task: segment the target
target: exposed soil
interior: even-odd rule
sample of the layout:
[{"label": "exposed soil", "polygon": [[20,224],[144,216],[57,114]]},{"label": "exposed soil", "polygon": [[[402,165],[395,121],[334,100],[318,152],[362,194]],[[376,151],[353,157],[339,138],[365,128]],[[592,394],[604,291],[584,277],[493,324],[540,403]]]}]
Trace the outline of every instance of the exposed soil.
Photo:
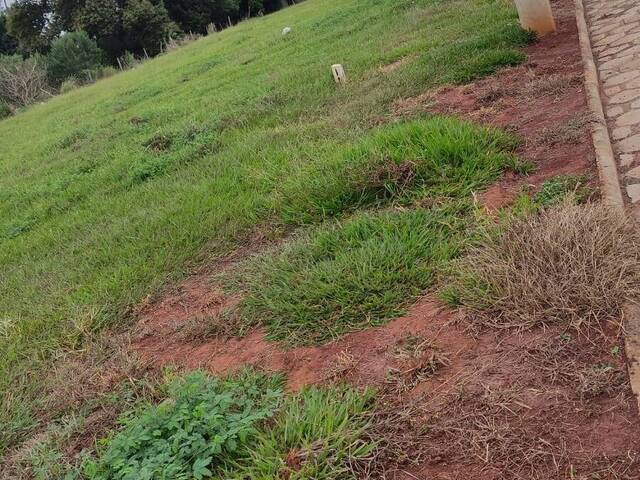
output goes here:
[{"label": "exposed soil", "polygon": [[346,335],[335,341],[318,347],[301,347],[285,350],[275,343],[265,340],[265,331],[260,327],[242,338],[217,338],[200,345],[178,340],[166,329],[163,336],[147,335],[133,344],[143,357],[161,364],[172,363],[191,369],[201,367],[216,373],[224,373],[245,365],[251,365],[270,371],[279,371],[287,373],[287,386],[294,391],[305,385],[330,381],[337,378],[361,385],[382,385],[390,368],[401,367],[393,354],[393,347],[407,337],[412,336],[428,338],[447,350],[459,350],[472,341],[462,333],[446,327],[451,315],[434,301],[426,297],[414,306],[409,315],[395,320],[384,326]]},{"label": "exposed soil", "polygon": [[[211,275],[232,267],[237,260],[256,252],[251,246],[193,276],[163,298],[146,302],[137,313],[139,319],[130,347],[148,363],[158,366],[170,364],[185,368],[201,367],[216,373],[231,372],[245,365],[286,373],[288,389],[295,390],[309,384],[344,381],[360,386],[376,385],[397,410],[407,409],[423,431],[390,477],[398,479],[444,480],[551,479],[640,479],[640,441],[637,408],[628,384],[620,326],[603,324],[601,333],[581,334],[556,327],[535,329],[527,332],[469,332],[453,313],[427,295],[415,304],[406,315],[380,327],[353,333],[321,346],[288,349],[266,340],[264,329],[255,329],[242,338],[191,339],[182,334],[185,323],[206,323],[236,305],[240,298],[226,295]],[[536,163],[536,172],[526,178],[511,174],[478,196],[489,210],[508,204],[525,187],[537,188],[545,179],[563,173],[593,174],[593,151],[586,123],[587,110],[581,79],[582,69],[571,0],[553,1],[560,32],[526,49],[528,63],[464,87],[451,87],[400,101],[394,107],[393,116],[411,116],[426,111],[444,112],[512,130],[524,140],[517,154]]]}]

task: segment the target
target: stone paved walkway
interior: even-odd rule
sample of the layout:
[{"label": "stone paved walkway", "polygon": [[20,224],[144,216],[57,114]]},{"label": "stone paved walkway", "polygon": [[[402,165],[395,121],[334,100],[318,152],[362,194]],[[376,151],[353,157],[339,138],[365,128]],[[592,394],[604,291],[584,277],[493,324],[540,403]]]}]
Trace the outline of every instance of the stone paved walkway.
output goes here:
[{"label": "stone paved walkway", "polygon": [[602,89],[602,97],[615,153],[617,158],[623,192],[633,204],[640,204],[640,0],[584,0],[591,37],[593,52],[597,62]]}]

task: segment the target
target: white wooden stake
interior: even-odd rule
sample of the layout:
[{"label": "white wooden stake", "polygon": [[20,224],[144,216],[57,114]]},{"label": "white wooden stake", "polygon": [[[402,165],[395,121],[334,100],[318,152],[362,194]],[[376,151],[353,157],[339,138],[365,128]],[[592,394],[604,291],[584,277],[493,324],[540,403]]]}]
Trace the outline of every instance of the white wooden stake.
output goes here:
[{"label": "white wooden stake", "polygon": [[541,37],[556,31],[556,26],[549,0],[515,0],[516,7],[518,12],[521,24],[523,28],[535,31]]},{"label": "white wooden stake", "polygon": [[341,83],[345,83],[346,81],[346,75],[343,66],[340,64],[335,64],[331,66],[331,69],[335,82],[339,84]]}]

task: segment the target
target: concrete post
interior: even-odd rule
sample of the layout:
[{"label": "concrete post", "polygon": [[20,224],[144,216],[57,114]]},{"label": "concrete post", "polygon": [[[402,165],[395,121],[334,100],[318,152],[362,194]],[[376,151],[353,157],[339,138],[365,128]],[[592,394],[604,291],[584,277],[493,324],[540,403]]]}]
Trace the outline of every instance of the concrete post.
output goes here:
[{"label": "concrete post", "polygon": [[331,69],[335,82],[339,84],[347,82],[346,81],[346,75],[343,66],[340,64],[335,64],[331,66]]},{"label": "concrete post", "polygon": [[556,26],[549,0],[515,0],[516,7],[518,12],[521,24],[523,28],[535,31],[540,37],[556,31]]}]

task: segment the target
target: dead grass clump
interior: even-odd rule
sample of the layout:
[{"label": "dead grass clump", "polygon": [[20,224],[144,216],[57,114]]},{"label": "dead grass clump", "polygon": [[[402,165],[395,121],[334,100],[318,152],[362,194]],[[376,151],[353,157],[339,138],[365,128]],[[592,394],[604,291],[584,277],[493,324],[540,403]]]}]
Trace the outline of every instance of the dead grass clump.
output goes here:
[{"label": "dead grass clump", "polygon": [[353,477],[364,480],[395,478],[393,474],[404,467],[419,465],[425,460],[424,447],[428,440],[428,426],[424,421],[424,416],[417,401],[402,402],[395,394],[381,397],[370,415],[369,423],[363,434],[362,442],[377,445],[367,458],[349,459],[347,466]]},{"label": "dead grass clump", "polygon": [[388,388],[397,393],[403,393],[411,390],[424,381],[436,375],[441,368],[449,365],[449,361],[447,356],[441,353],[435,351],[431,351],[412,361],[402,368],[394,368],[390,369],[387,375],[386,382]]},{"label": "dead grass clump", "polygon": [[498,235],[487,234],[484,245],[473,248],[468,255],[457,263],[451,286],[454,301],[461,305],[464,316],[476,325],[497,328],[525,328],[553,322],[563,322],[576,327],[618,317],[625,301],[635,297],[640,287],[640,232],[626,215],[601,204],[575,205],[567,201],[559,205],[543,210],[538,214],[512,219]]},{"label": "dead grass clump", "polygon": [[[619,366],[609,363],[607,358],[602,356],[602,346],[605,339],[601,338],[594,340],[581,337],[582,341],[573,340],[569,334],[566,333],[534,346],[526,351],[529,358],[530,372],[538,372],[543,375],[539,377],[544,383],[537,388],[544,388],[544,384],[551,385],[557,385],[570,388],[576,398],[585,401],[604,395],[612,397],[622,393],[627,387],[626,374]],[[593,410],[593,404],[588,407]]]},{"label": "dead grass clump", "polygon": [[165,151],[169,149],[171,145],[173,140],[170,136],[163,134],[157,134],[151,138],[144,144],[145,148],[152,151],[157,153]]},{"label": "dead grass clump", "polygon": [[233,307],[223,310],[213,315],[197,315],[184,322],[179,328],[178,335],[183,341],[195,343],[202,343],[213,338],[229,338],[239,336],[246,332],[237,308]]},{"label": "dead grass clump", "polygon": [[[516,386],[510,388],[485,386],[479,391],[479,385],[468,386],[452,391],[429,409],[423,410],[421,420],[427,427],[423,442],[418,449],[422,464],[481,464],[494,472],[496,478],[507,480],[525,479],[536,480],[547,480],[551,478],[589,478],[630,479],[638,463],[635,452],[624,452],[614,457],[599,456],[591,449],[572,450],[566,428],[566,422],[576,421],[576,410],[565,404],[549,404],[543,413],[534,411],[522,399],[522,395],[527,393],[528,389]],[[608,473],[603,476],[596,476],[603,471]]]},{"label": "dead grass clump", "polygon": [[347,350],[344,350],[337,356],[328,370],[325,376],[326,381],[334,382],[335,381],[344,381],[345,377],[354,372],[358,364],[359,358],[354,355]]},{"label": "dead grass clump", "polygon": [[513,93],[511,89],[504,85],[499,84],[497,85],[490,85],[487,89],[482,91],[476,95],[476,100],[480,105],[487,106],[491,105],[505,97]]},{"label": "dead grass clump", "polygon": [[583,369],[576,373],[579,381],[579,392],[583,398],[594,398],[604,394],[609,395],[616,394],[626,387],[626,380],[625,373],[611,365],[607,364],[596,364]]},{"label": "dead grass clump", "polygon": [[534,473],[541,465],[548,466],[561,464],[566,456],[565,446],[558,440],[560,426],[524,420],[528,408],[520,399],[521,390],[517,388],[490,388],[486,386],[478,392],[478,385],[473,388],[462,388],[449,394],[433,409],[425,420],[428,426],[430,442],[423,448],[426,461],[430,463],[437,463],[441,461],[478,463],[495,466],[501,474],[500,478],[549,478],[548,471],[539,476]]},{"label": "dead grass clump", "polygon": [[586,129],[592,119],[590,115],[585,114],[577,116],[566,122],[561,124],[543,128],[533,141],[542,146],[554,146],[560,144],[564,144],[573,145],[578,144],[583,141]]},{"label": "dead grass clump", "polygon": [[419,335],[409,334],[400,339],[400,341],[394,346],[393,355],[396,359],[407,360],[418,358],[423,355],[426,349],[432,348],[432,344],[431,340]]},{"label": "dead grass clump", "polygon": [[578,74],[549,74],[535,77],[534,79],[527,83],[521,93],[532,98],[537,98],[541,96],[548,96],[559,97],[566,94],[568,89],[582,85],[582,76]]},{"label": "dead grass clump", "polygon": [[412,187],[417,179],[416,164],[409,160],[399,163],[387,158],[383,163],[372,168],[366,175],[362,175],[362,167],[349,169],[348,176],[355,179],[359,179],[354,185],[355,190],[369,193],[374,195],[378,198],[382,198],[402,194]]},{"label": "dead grass clump", "polygon": [[438,374],[441,368],[450,365],[447,355],[437,349],[429,339],[414,335],[409,335],[399,341],[394,350],[393,355],[395,359],[401,361],[401,366],[397,368],[390,368],[387,373],[386,382],[386,386],[389,391],[395,393],[403,393],[411,390],[424,381]]}]

